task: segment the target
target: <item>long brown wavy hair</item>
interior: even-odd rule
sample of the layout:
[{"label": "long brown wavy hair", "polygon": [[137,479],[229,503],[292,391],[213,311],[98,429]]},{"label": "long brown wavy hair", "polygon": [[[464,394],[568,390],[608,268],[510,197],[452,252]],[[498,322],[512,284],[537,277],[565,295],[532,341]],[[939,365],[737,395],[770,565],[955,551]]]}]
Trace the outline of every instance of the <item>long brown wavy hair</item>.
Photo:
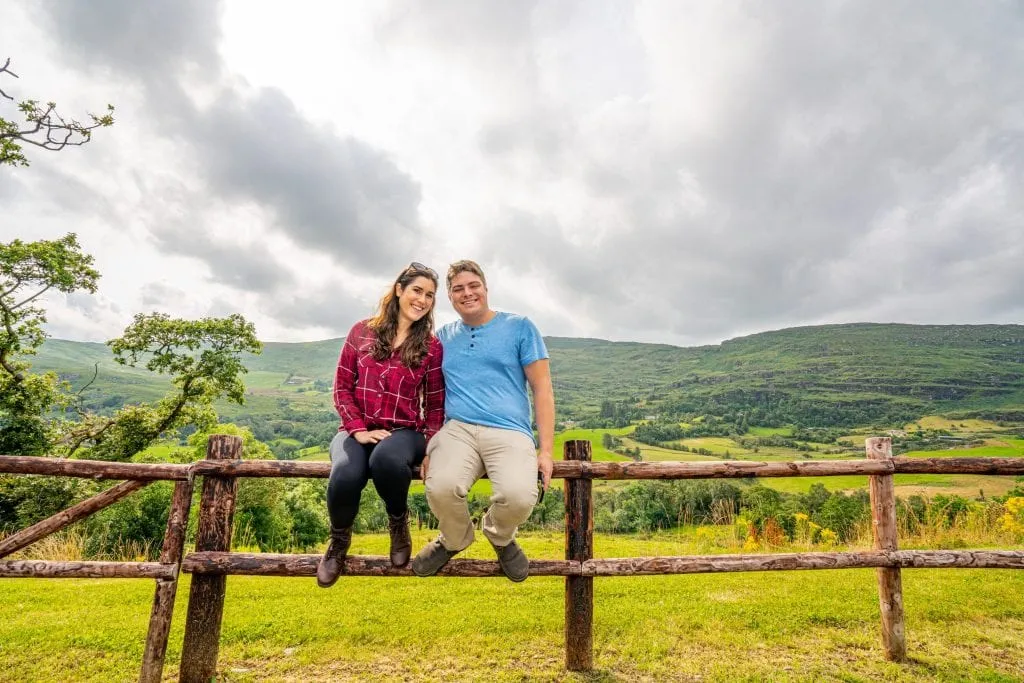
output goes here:
[{"label": "long brown wavy hair", "polygon": [[[375,332],[375,339],[371,352],[375,360],[382,361],[390,357],[394,351],[393,345],[398,330],[399,308],[399,298],[395,291],[397,285],[404,289],[418,277],[424,277],[431,280],[435,286],[435,302],[438,279],[436,272],[419,264],[412,264],[403,270],[380,301],[376,315],[368,321],[367,326]],[[401,346],[401,358],[404,365],[411,368],[419,367],[427,355],[434,327],[434,304],[426,314],[412,325],[407,338]]]}]

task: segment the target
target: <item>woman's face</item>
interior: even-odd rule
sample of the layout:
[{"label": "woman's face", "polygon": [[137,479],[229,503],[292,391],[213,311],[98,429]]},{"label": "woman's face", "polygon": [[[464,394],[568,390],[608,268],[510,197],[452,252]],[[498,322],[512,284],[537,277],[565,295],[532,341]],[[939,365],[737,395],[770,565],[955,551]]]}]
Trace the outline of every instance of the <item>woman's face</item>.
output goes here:
[{"label": "woman's face", "polygon": [[406,319],[411,323],[415,323],[430,312],[434,304],[436,291],[436,286],[431,279],[423,276],[418,276],[403,288],[400,284],[396,284],[396,295],[398,296],[399,316]]}]

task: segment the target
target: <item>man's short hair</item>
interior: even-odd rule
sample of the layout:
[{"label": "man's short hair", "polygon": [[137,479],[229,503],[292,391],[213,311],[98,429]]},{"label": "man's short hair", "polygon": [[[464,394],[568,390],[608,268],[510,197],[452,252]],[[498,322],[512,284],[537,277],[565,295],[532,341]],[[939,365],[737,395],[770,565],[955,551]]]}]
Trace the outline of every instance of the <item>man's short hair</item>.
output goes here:
[{"label": "man's short hair", "polygon": [[475,261],[468,260],[460,260],[453,263],[449,267],[446,277],[446,285],[448,290],[450,290],[452,281],[459,273],[468,272],[478,275],[486,288],[486,279],[481,268]]}]

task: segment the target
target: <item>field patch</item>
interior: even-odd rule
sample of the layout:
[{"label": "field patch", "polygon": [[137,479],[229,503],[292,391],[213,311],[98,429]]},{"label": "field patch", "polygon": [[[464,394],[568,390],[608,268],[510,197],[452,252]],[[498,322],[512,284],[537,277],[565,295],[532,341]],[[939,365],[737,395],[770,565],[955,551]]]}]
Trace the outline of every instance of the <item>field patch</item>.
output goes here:
[{"label": "field patch", "polygon": [[586,440],[591,442],[591,453],[593,461],[628,461],[632,459],[608,450],[603,444],[604,434],[621,437],[633,431],[633,425],[622,428],[606,429],[570,429],[555,434],[553,456],[556,460],[562,459],[564,452],[564,445],[566,441],[575,440]]},{"label": "field patch", "polygon": [[697,438],[684,439],[681,443],[691,449],[703,448],[711,451],[716,454],[724,454],[727,450],[733,455],[749,454],[751,451],[746,450],[731,438],[723,437],[701,437]]},{"label": "field patch", "polygon": [[950,419],[939,416],[927,416],[905,426],[906,430],[917,429],[946,430],[953,432],[971,432],[998,431],[1004,428],[989,420],[971,419]]},{"label": "field patch", "polygon": [[792,436],[792,428],[788,427],[763,427],[753,426],[755,427],[749,427],[747,434],[751,436]]},{"label": "field patch", "polygon": [[[1014,478],[1005,476],[909,474],[898,474],[893,476],[897,495],[903,497],[915,494],[934,495],[940,493],[946,495],[955,494],[970,498],[977,497],[982,490],[986,496],[1003,495],[1015,486]],[[850,491],[860,489],[866,490],[868,486],[868,476],[852,475],[843,476],[782,478],[765,478],[757,480],[763,485],[786,493],[807,493],[814,484],[821,484],[831,491]]]}]

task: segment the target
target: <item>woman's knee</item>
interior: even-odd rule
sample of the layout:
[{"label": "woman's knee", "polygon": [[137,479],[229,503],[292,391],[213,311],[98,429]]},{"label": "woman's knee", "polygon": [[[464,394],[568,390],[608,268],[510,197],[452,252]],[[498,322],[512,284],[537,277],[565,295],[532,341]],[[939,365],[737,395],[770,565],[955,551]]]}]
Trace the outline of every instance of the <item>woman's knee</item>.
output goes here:
[{"label": "woman's knee", "polygon": [[370,456],[368,464],[371,476],[375,478],[383,476],[411,477],[411,468],[415,458],[417,445],[413,439],[405,438],[397,438],[395,434],[377,444]]},{"label": "woman's knee", "polygon": [[360,445],[353,439],[349,439],[350,443],[343,449],[337,449],[333,454],[333,460],[328,485],[329,494],[332,489],[339,490],[362,489],[367,479],[367,467],[365,453]]}]

